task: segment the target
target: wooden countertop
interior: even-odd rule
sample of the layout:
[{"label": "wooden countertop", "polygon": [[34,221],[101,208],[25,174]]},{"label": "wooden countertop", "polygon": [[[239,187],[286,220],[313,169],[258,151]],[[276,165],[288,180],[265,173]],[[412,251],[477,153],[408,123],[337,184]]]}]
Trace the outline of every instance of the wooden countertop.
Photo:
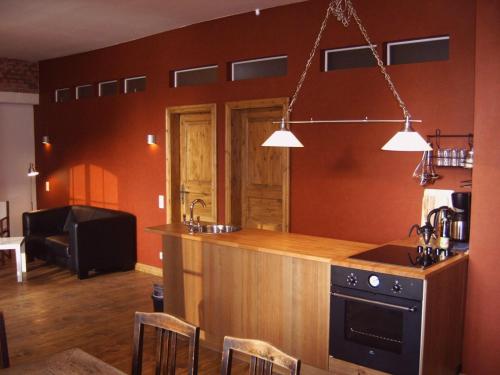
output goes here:
[{"label": "wooden countertop", "polygon": [[[202,241],[220,245],[294,257],[311,260],[330,263],[334,265],[363,269],[383,273],[425,279],[458,262],[465,261],[469,255],[460,254],[444,262],[425,270],[353,259],[347,259],[351,256],[379,246],[380,245],[291,233],[287,233],[256,229],[243,229],[237,232],[220,234],[207,234],[201,233],[189,234],[184,224],[176,223],[145,228],[147,232],[178,237],[195,241]],[[411,247],[415,246],[415,237],[414,239],[395,241],[390,243]]]},{"label": "wooden countertop", "polygon": [[329,263],[346,258],[350,256],[369,249],[376,245],[364,243],[347,241],[328,238],[256,229],[243,229],[237,232],[220,234],[211,234],[201,233],[189,234],[186,228],[183,224],[168,224],[146,228],[146,231],[164,235],[171,235],[197,241],[203,241],[231,247],[241,248],[270,253],[295,257]]},{"label": "wooden countertop", "polygon": [[[355,268],[382,273],[397,275],[422,279],[428,279],[437,275],[444,270],[460,262],[467,261],[468,259],[468,252],[462,252],[445,261],[426,269],[407,267],[395,265],[378,263],[370,261],[355,259],[350,259],[346,258],[334,263],[336,265],[347,267]],[[408,246],[413,252],[418,243],[418,237],[407,238],[407,239],[391,241],[390,244],[404,246]]]}]

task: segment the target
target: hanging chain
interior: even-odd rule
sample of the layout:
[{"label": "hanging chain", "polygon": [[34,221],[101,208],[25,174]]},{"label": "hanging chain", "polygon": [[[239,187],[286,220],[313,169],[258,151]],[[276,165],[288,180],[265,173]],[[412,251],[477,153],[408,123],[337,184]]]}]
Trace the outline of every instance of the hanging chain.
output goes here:
[{"label": "hanging chain", "polygon": [[[379,56],[374,46],[371,42],[367,32],[365,28],[362,24],[360,19],[350,0],[346,0],[346,5],[349,9],[348,17],[352,16],[356,22],[360,31],[371,50],[373,55],[377,61],[379,67],[381,72],[385,79],[393,95],[398,102],[400,107],[403,112],[404,118],[410,118],[411,116],[405,104],[401,98],[383,64],[382,60]],[[344,20],[345,12],[342,15],[342,23],[346,26]],[[337,0],[337,4],[343,1],[341,0]],[[336,14],[338,20],[339,18],[339,14]],[[347,26],[349,23],[349,19],[347,19]]]},{"label": "hanging chain", "polygon": [[348,27],[352,16],[354,19],[361,33],[369,47],[393,95],[398,102],[405,118],[410,118],[411,116],[404,102],[401,98],[393,83],[391,78],[385,68],[382,60],[378,54],[375,47],[371,42],[367,32],[350,0],[332,0],[329,5],[314,45],[312,49],[304,70],[300,78],[293,96],[288,107],[287,114],[290,115],[312,62],[315,55],[328,21],[329,17],[332,13],[336,16],[337,20],[342,23],[344,27]]},{"label": "hanging chain", "polygon": [[307,61],[304,69],[299,80],[293,96],[288,107],[287,112],[288,116],[291,113],[298,96],[313,60],[325,29],[330,15],[333,11],[333,0],[329,5],[324,18],[319,32],[316,38],[315,43],[310,53],[309,57]]}]

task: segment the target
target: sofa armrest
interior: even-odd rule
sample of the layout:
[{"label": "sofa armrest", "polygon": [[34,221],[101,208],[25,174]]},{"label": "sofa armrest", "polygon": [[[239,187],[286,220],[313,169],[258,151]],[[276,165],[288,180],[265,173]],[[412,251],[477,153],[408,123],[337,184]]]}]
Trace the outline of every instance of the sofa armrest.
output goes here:
[{"label": "sofa armrest", "polygon": [[86,277],[89,270],[93,269],[102,270],[110,270],[114,269],[123,270],[133,269],[136,261],[136,219],[133,215],[127,214],[120,214],[115,216],[101,218],[75,223],[70,228],[70,246],[71,260],[80,278]]},{"label": "sofa armrest", "polygon": [[50,235],[63,232],[64,223],[71,207],[69,206],[59,208],[47,209],[30,212],[24,212],[22,216],[23,222],[23,235],[26,237],[32,235]]}]

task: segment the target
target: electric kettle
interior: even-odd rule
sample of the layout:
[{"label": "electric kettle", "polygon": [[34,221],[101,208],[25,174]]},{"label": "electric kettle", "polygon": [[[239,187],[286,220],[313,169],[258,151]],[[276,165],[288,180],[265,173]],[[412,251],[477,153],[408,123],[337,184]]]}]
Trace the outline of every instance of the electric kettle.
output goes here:
[{"label": "electric kettle", "polygon": [[441,248],[448,249],[450,246],[451,230],[452,224],[452,219],[455,213],[450,207],[446,206],[442,206],[432,210],[428,213],[427,222],[430,223],[433,216],[434,216],[433,224],[434,232],[435,236],[439,239],[439,247]]}]

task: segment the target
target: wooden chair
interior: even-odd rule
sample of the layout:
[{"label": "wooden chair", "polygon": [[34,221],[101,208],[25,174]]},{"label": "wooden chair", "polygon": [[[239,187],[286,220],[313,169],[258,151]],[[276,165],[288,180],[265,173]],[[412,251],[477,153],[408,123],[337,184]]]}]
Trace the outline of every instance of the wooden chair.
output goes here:
[{"label": "wooden chair", "polygon": [[[10,237],[10,233],[9,212],[9,201],[0,201],[0,237]],[[1,251],[0,258],[2,264],[5,264],[5,257],[11,258],[11,254],[10,251]]]},{"label": "wooden chair", "polygon": [[10,366],[9,359],[7,340],[5,325],[4,319],[3,312],[0,311],[0,368],[7,368]]},{"label": "wooden chair", "polygon": [[234,350],[251,356],[250,365],[250,375],[271,375],[273,370],[273,365],[277,365],[290,371],[290,375],[300,375],[300,360],[290,356],[268,343],[263,341],[237,338],[226,336],[224,340],[222,362],[221,375],[231,375],[232,355]]},{"label": "wooden chair", "polygon": [[144,325],[148,325],[157,328],[156,347],[156,364],[155,375],[163,374],[174,375],[176,363],[176,352],[177,334],[187,338],[189,342],[188,375],[196,375],[198,370],[199,334],[199,328],[171,315],[163,313],[152,313],[136,312],[135,316],[134,331],[134,340],[132,370],[132,375],[140,375],[142,371],[142,360],[144,329]]}]

